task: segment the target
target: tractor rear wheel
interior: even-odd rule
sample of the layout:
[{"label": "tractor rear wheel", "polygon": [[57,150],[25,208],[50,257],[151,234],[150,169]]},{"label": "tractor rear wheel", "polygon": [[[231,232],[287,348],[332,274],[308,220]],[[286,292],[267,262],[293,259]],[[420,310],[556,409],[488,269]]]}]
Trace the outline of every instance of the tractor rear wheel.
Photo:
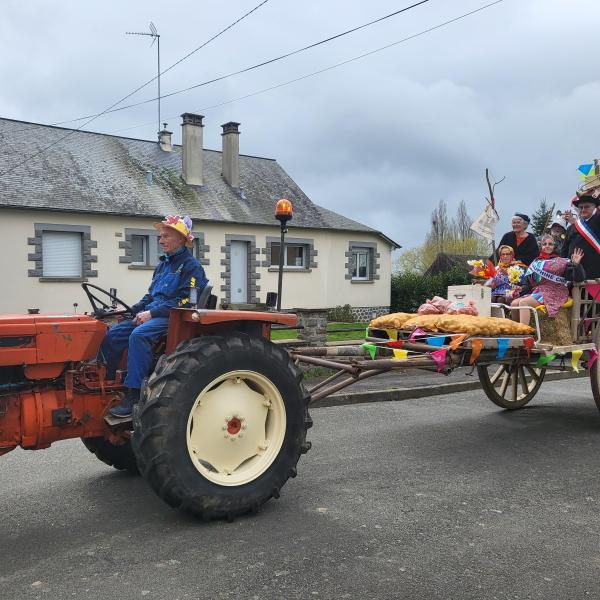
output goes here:
[{"label": "tractor rear wheel", "polygon": [[113,467],[118,470],[127,470],[133,474],[138,474],[139,472],[135,457],[129,440],[120,445],[115,445],[111,443],[103,437],[95,437],[93,438],[81,438],[83,443],[89,451],[95,455],[98,459],[108,465]]},{"label": "tractor rear wheel", "polygon": [[182,343],[174,353],[161,359],[146,384],[139,404],[135,407],[133,446],[142,473],[156,493],[171,506],[180,508],[204,519],[229,518],[257,509],[272,497],[279,497],[280,490],[289,477],[295,477],[299,457],[311,447],[306,441],[306,431],[312,424],[307,407],[309,397],[302,382],[302,375],[286,351],[267,340],[242,333],[233,333],[226,336],[208,336]]}]

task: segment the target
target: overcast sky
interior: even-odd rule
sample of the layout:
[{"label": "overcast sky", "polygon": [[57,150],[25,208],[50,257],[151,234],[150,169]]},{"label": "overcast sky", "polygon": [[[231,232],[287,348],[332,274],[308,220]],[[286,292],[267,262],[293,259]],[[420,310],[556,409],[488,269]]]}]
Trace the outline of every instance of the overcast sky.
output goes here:
[{"label": "overcast sky", "polygon": [[[484,171],[488,166],[496,179],[507,178],[496,190],[501,221],[499,234],[508,229],[513,211],[532,213],[542,197],[564,209],[578,186],[577,166],[600,155],[600,74],[596,49],[600,16],[599,0],[506,0],[467,18],[365,58],[287,86],[213,109],[209,107],[294,79],[402,39],[485,5],[486,0],[430,0],[426,4],[350,35],[266,67],[163,100],[162,115],[180,143],[180,113],[193,111],[205,115],[205,148],[221,149],[220,124],[231,120],[241,122],[241,153],[276,158],[314,202],[375,228],[407,247],[420,244],[429,227],[430,212],[443,197],[451,214],[463,198],[473,218],[482,210],[487,192]],[[147,31],[152,20],[161,34],[161,63],[166,68],[258,4],[259,0],[142,1],[90,0],[3,0],[0,24],[0,116],[48,124],[100,112],[156,74],[156,53],[148,38],[126,36],[125,31]],[[163,94],[258,63],[390,13],[415,1],[270,0],[250,16],[162,77]],[[157,107],[154,103],[100,117],[86,129],[151,140],[156,139]],[[155,82],[125,103],[156,97]]]}]

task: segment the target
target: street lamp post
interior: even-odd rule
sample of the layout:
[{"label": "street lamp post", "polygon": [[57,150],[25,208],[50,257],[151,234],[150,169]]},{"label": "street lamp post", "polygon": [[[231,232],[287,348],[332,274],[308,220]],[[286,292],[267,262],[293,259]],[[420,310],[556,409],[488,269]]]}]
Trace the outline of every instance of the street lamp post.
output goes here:
[{"label": "street lamp post", "polygon": [[293,213],[292,203],[286,199],[280,199],[277,203],[275,209],[275,218],[280,221],[281,228],[280,249],[279,263],[278,282],[277,311],[281,311],[282,282],[285,251],[285,233],[287,233],[287,222],[292,219]]}]

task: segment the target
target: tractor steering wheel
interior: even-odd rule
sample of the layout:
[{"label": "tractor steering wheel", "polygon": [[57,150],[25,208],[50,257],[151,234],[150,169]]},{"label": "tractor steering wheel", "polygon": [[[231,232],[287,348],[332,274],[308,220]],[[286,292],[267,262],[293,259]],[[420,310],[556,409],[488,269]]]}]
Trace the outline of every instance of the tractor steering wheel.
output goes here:
[{"label": "tractor steering wheel", "polygon": [[[87,295],[93,310],[93,315],[100,319],[115,316],[129,314],[134,315],[131,307],[113,293],[93,284],[87,283],[82,283],[81,286]],[[105,296],[110,300],[110,304],[106,301],[98,297],[90,288],[99,292]],[[123,308],[118,309],[119,306]]]}]

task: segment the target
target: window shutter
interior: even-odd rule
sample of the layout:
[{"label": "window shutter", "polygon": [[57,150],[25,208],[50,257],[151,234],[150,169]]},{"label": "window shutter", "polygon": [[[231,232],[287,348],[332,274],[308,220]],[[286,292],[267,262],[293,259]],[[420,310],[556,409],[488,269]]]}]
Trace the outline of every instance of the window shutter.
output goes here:
[{"label": "window shutter", "polygon": [[45,231],[42,235],[42,250],[43,270],[42,272],[44,277],[82,277],[82,238],[81,233],[75,232]]}]

